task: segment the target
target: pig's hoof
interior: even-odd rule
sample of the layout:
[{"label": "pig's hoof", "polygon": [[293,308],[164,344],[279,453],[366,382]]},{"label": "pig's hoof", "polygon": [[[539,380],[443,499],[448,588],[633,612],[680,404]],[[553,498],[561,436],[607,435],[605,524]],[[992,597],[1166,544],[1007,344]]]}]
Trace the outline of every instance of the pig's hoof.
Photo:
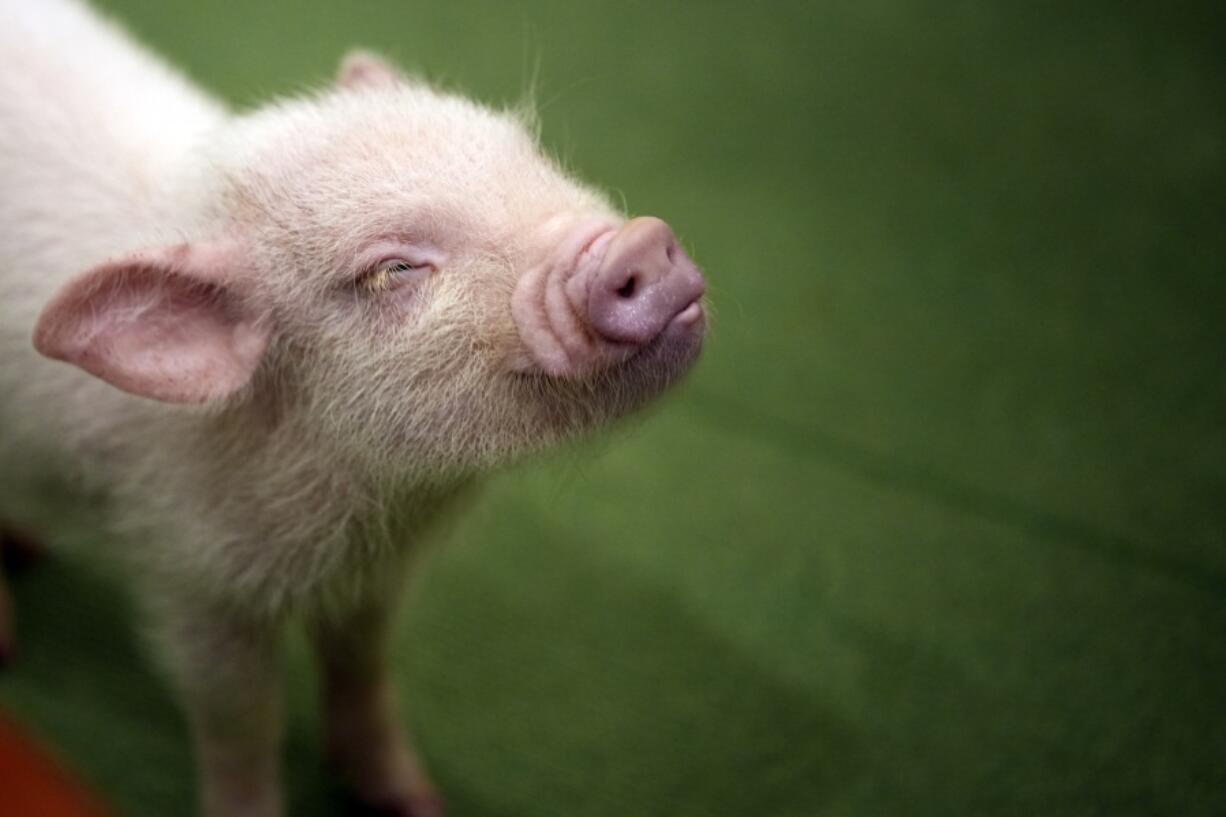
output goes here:
[{"label": "pig's hoof", "polygon": [[46,550],[44,545],[35,538],[6,525],[0,524],[0,555],[3,561],[3,566],[11,571],[18,572],[38,561],[44,554]]}]

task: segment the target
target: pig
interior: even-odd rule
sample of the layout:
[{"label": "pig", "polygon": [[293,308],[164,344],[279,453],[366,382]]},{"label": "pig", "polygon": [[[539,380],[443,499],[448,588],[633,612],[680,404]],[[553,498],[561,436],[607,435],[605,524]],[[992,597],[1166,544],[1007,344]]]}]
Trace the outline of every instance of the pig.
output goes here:
[{"label": "pig", "polygon": [[[598,428],[652,401],[689,371],[701,350],[706,325],[703,276],[663,220],[622,214],[606,196],[572,178],[541,150],[530,111],[492,109],[436,88],[361,50],[345,58],[331,87],[235,114],[79,0],[1,0],[0,72],[0,466],[5,474],[60,475],[84,493],[102,495],[109,554],[122,566],[160,662],[182,702],[198,763],[200,806],[206,817],[266,817],[282,813],[276,641],[287,620],[303,621],[319,658],[327,754],[358,799],[391,815],[438,815],[443,807],[401,725],[388,657],[389,631],[408,565],[432,522],[485,472]],[[0,496],[0,516],[14,516],[20,499]],[[12,620],[1,612],[0,637],[11,648]]]}]

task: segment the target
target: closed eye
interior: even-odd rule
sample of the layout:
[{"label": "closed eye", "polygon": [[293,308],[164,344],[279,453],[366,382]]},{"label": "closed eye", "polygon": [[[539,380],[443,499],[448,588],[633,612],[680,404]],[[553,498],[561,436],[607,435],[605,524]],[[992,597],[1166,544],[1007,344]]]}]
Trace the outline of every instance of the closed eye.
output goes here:
[{"label": "closed eye", "polygon": [[401,258],[393,258],[382,261],[359,279],[359,286],[366,291],[374,293],[386,291],[405,284],[422,281],[434,267],[430,263],[417,263]]}]

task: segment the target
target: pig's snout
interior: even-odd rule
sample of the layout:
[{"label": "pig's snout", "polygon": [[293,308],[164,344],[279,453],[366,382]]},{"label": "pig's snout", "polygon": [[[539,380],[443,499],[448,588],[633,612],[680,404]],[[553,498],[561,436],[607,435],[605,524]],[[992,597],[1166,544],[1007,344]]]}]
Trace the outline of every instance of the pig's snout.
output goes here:
[{"label": "pig's snout", "polygon": [[605,223],[576,228],[547,262],[524,273],[512,297],[512,311],[522,342],[532,361],[524,360],[516,368],[541,370],[553,376],[576,377],[625,361],[647,347],[662,343],[691,347],[701,342],[704,315],[700,302],[706,282],[666,223],[654,217],[639,217],[615,228]]},{"label": "pig's snout", "polygon": [[590,327],[603,338],[614,343],[643,345],[653,341],[675,317],[700,298],[706,285],[696,266],[682,250],[668,225],[657,217],[639,217],[628,222],[614,234],[590,286],[587,307]]}]

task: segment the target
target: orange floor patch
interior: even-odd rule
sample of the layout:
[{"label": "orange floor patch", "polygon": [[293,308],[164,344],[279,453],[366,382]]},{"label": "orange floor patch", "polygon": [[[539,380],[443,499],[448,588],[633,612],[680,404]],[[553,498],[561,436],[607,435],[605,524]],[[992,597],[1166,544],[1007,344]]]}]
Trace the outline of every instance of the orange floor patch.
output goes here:
[{"label": "orange floor patch", "polygon": [[0,814],[4,817],[106,817],[109,813],[77,780],[27,734],[4,712],[0,711]]}]

